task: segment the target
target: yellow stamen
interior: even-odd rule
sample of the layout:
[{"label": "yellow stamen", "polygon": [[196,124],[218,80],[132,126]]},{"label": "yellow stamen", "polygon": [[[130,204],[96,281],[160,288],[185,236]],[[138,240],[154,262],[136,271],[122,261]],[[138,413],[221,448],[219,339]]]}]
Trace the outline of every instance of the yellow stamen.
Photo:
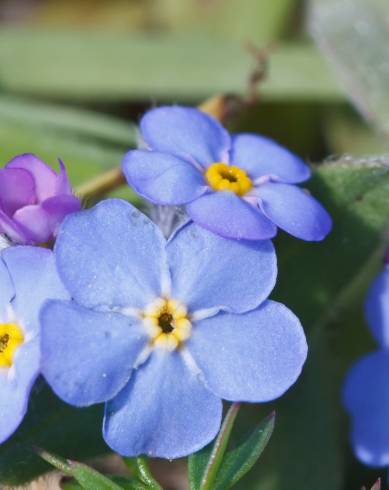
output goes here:
[{"label": "yellow stamen", "polygon": [[241,196],[247,193],[253,186],[252,181],[244,170],[236,166],[232,165],[231,166],[221,162],[216,162],[209,166],[205,174],[206,179],[211,188],[217,191],[229,191]]},{"label": "yellow stamen", "polygon": [[152,345],[164,348],[168,350],[172,351],[179,347],[184,341],[190,337],[192,325],[188,317],[187,308],[177,300],[168,298],[157,298],[154,302],[148,305],[143,312],[143,323],[150,337]]},{"label": "yellow stamen", "polygon": [[18,325],[14,323],[0,323],[0,367],[11,367],[13,363],[13,359],[15,352],[20,345],[24,342],[24,337],[22,331]]}]

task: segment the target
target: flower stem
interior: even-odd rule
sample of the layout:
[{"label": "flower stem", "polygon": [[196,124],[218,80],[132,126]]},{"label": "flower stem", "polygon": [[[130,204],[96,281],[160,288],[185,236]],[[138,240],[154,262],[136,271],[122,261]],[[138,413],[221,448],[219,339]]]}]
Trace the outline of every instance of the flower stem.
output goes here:
[{"label": "flower stem", "polygon": [[212,490],[215,481],[226,450],[234,423],[240,407],[240,403],[233,403],[230,407],[225,417],[219,433],[216,439],[200,486],[200,490]]},{"label": "flower stem", "polygon": [[152,474],[148,464],[147,459],[143,457],[131,458],[125,458],[124,456],[123,460],[127,466],[133,474],[135,476],[145,484],[149,489],[154,490],[163,490],[162,488],[154,478]]},{"label": "flower stem", "polygon": [[97,197],[105,194],[125,184],[126,182],[125,178],[122,172],[120,167],[117,167],[97,176],[84,184],[80,185],[75,191],[76,195],[77,195],[82,199],[88,199],[93,197]]}]

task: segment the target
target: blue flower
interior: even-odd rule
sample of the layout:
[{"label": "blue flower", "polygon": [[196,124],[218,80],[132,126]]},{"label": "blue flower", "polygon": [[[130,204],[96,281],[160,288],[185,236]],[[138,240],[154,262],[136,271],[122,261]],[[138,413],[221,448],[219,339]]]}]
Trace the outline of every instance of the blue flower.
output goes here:
[{"label": "blue flower", "polygon": [[344,406],[351,416],[352,422],[351,442],[356,456],[365,464],[371,466],[389,466],[389,336],[389,265],[387,264],[371,286],[368,293],[365,306],[365,315],[371,331],[380,348],[379,350],[371,353],[356,362],[349,372],[346,378],[343,391]]},{"label": "blue flower", "polygon": [[42,373],[57,395],[70,404],[84,406],[107,401],[102,434],[110,447],[121,454],[131,456],[142,454],[170,458],[180,457],[198,450],[214,438],[220,427],[222,399],[261,402],[279,397],[297,380],[306,357],[307,345],[299,320],[282,304],[267,300],[276,280],[276,257],[271,241],[250,242],[225,240],[193,224],[185,224],[167,242],[158,227],[127,202],[119,200],[107,200],[86,211],[69,216],[60,230],[55,249],[59,274],[74,300],[48,302],[42,311]]},{"label": "blue flower", "polygon": [[56,272],[54,257],[51,251],[42,248],[25,246],[27,247],[13,247],[3,250],[0,259],[0,443],[4,441],[16,430],[26,413],[30,391],[39,372],[40,351],[39,344],[39,311],[44,301],[48,298],[58,298],[65,299],[69,297]]},{"label": "blue flower", "polygon": [[252,134],[237,134],[232,136],[212,117],[196,109],[175,106],[157,108],[146,113],[140,123],[141,134],[146,146],[146,150],[135,150],[128,152],[123,161],[122,168],[128,182],[139,194],[156,204],[185,205],[186,212],[195,223],[225,238],[256,240],[274,238],[278,227],[303,240],[316,241],[322,240],[329,232],[332,225],[331,218],[319,202],[294,184],[300,183],[310,178],[310,170],[298,157],[268,138]]}]

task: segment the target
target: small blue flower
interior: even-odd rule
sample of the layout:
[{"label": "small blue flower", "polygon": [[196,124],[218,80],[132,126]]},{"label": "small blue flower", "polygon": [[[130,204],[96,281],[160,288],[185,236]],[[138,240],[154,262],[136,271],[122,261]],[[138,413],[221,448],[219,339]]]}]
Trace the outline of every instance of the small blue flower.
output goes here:
[{"label": "small blue flower", "polygon": [[141,134],[147,149],[130,151],[124,158],[122,168],[128,182],[139,194],[156,204],[185,205],[186,212],[194,222],[211,231],[226,238],[254,240],[268,239],[276,236],[277,226],[299,239],[311,241],[321,241],[329,232],[332,226],[331,218],[321,204],[302,189],[293,184],[301,183],[310,177],[310,170],[298,157],[268,138],[252,134],[237,134],[232,136],[212,117],[196,109],[174,106],[154,109],[146,113],[140,123]]},{"label": "small blue flower", "polygon": [[60,230],[55,249],[59,273],[74,300],[48,302],[42,312],[42,373],[57,395],[70,404],[84,406],[107,401],[103,432],[107,444],[121,454],[131,456],[142,454],[168,458],[176,458],[195,452],[214,438],[220,427],[222,408],[221,399],[260,402],[271,400],[280,396],[297,380],[306,357],[307,347],[303,330],[298,319],[283,305],[267,299],[276,281],[276,257],[271,241],[250,242],[225,240],[193,224],[185,224],[167,241],[154,223],[128,203],[120,200],[107,200],[86,211],[69,216]]},{"label": "small blue flower", "polygon": [[371,466],[389,466],[389,344],[389,263],[370,286],[365,305],[365,315],[371,331],[379,345],[380,349],[367,355],[355,363],[349,372],[346,378],[343,391],[343,399],[346,410],[350,413],[352,420],[352,426],[351,439],[353,448],[356,455],[364,464]]},{"label": "small blue flower", "polygon": [[65,299],[69,297],[58,277],[53,254],[49,250],[36,247],[9,247],[1,252],[0,263],[0,443],[4,441],[16,430],[26,413],[30,391],[39,372],[40,351],[39,346],[39,311],[44,301],[48,298],[56,298]]}]

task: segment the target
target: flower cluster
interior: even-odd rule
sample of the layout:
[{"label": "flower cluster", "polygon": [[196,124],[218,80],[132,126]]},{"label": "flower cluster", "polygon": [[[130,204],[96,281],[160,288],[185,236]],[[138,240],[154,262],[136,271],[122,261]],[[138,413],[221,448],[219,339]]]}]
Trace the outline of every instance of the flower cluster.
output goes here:
[{"label": "flower cluster", "polygon": [[358,360],[350,370],[345,381],[343,393],[344,406],[352,417],[352,430],[351,439],[353,448],[356,455],[364,464],[371,466],[389,466],[389,429],[388,424],[389,402],[389,387],[388,383],[389,375],[389,264],[386,264],[383,271],[377,277],[369,289],[365,305],[365,315],[372,334],[379,345],[379,350],[371,353]]},{"label": "flower cluster", "polygon": [[142,454],[174,458],[195,452],[214,438],[220,427],[223,401],[265,402],[281,396],[298,378],[308,353],[305,336],[299,320],[286,306],[268,299],[277,279],[277,260],[271,239],[279,227],[304,240],[322,240],[331,229],[331,219],[322,206],[296,184],[306,181],[311,171],[300,159],[267,138],[249,134],[230,135],[215,119],[192,108],[167,107],[149,111],[141,121],[141,132],[146,149],[130,151],[123,160],[123,170],[130,184],[143,196],[157,204],[184,205],[189,219],[165,239],[159,227],[125,200],[104,200],[89,210],[79,211],[80,203],[73,195],[62,164],[59,177],[33,155],[18,156],[0,172],[0,231],[17,244],[43,243],[56,236],[54,251],[25,245],[10,247],[1,252],[0,275],[0,411],[6,415],[0,422],[0,442],[12,434],[24,415],[31,386],[40,371],[60,399],[79,407],[105,402],[103,433],[107,444],[120,454],[131,456]]}]

